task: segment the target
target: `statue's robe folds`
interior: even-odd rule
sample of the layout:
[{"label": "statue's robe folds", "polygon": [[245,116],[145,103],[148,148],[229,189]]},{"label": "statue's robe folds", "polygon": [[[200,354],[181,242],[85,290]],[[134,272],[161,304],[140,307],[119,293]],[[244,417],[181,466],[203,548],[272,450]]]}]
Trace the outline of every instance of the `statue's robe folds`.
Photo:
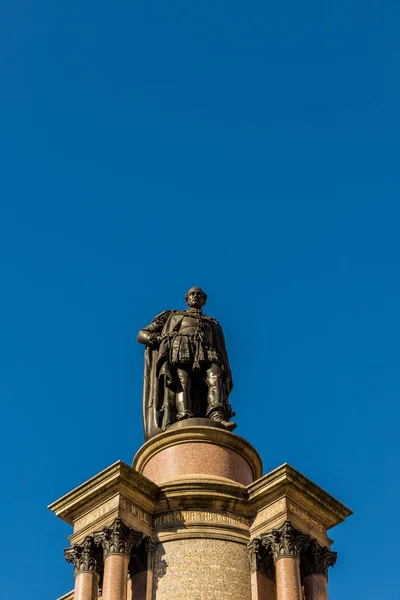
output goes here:
[{"label": "statue's robe folds", "polygon": [[[176,421],[176,408],[175,399],[177,383],[176,369],[170,362],[171,341],[178,333],[186,311],[165,311],[156,317],[142,332],[147,334],[158,333],[163,337],[158,348],[147,346],[145,352],[144,382],[143,391],[143,424],[145,441],[160,433]],[[223,410],[225,418],[229,419],[233,414],[227,399],[233,387],[231,372],[222,328],[216,320],[203,314],[201,319],[206,319],[212,328],[214,345],[218,356],[221,370],[223,393]],[[197,408],[196,415],[204,417],[207,404],[207,386],[200,376],[192,381],[191,393],[194,404]]]}]

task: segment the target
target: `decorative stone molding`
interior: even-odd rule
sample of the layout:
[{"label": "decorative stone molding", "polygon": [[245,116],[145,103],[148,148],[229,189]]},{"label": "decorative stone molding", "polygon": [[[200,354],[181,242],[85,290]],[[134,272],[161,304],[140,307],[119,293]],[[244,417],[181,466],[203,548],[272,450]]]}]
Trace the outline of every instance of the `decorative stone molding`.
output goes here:
[{"label": "decorative stone molding", "polygon": [[310,537],[299,530],[293,527],[290,521],[286,521],[281,528],[272,530],[272,532],[261,535],[261,541],[263,546],[271,551],[274,561],[276,561],[280,558],[285,557],[290,557],[295,558],[299,555],[300,551],[308,545]]},{"label": "decorative stone molding", "polygon": [[250,542],[247,546],[249,552],[250,572],[260,571],[261,572],[271,579],[275,579],[274,561],[273,557],[271,553],[270,549],[262,545],[259,538],[257,538]]},{"label": "decorative stone molding", "polygon": [[86,537],[81,545],[75,545],[64,550],[64,554],[67,562],[72,563],[74,567],[74,576],[76,577],[79,573],[87,571],[95,572],[99,573],[101,570],[101,554],[100,557],[92,536]]},{"label": "decorative stone molding", "polygon": [[316,574],[321,574],[328,578],[328,568],[335,565],[337,558],[337,553],[330,550],[326,547],[321,546],[313,539],[303,553],[301,553],[300,569],[302,580],[309,575]]},{"label": "decorative stone molding", "polygon": [[133,528],[126,526],[120,518],[116,518],[111,526],[104,527],[102,531],[93,534],[95,544],[102,547],[104,555],[104,559],[111,554],[123,554],[130,556],[132,548],[140,544],[143,538],[143,534],[134,530]]}]

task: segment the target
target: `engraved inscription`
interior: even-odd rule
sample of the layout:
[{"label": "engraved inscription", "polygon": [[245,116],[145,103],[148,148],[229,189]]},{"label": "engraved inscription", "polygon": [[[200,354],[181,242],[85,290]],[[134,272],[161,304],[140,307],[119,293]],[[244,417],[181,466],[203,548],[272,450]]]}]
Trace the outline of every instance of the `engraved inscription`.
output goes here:
[{"label": "engraved inscription", "polygon": [[254,520],[253,525],[256,526],[269,520],[276,515],[285,510],[286,506],[285,503],[285,499],[282,498],[276,502],[268,506],[260,511],[257,515]]},{"label": "engraved inscription", "polygon": [[298,516],[305,521],[310,525],[316,527],[319,531],[324,532],[324,528],[322,524],[300,509],[291,503],[289,506],[289,510]]},{"label": "engraved inscription", "polygon": [[78,532],[90,524],[96,521],[113,510],[120,508],[127,511],[139,520],[149,525],[151,524],[151,516],[134,504],[122,496],[120,497],[116,496],[89,513],[78,519],[77,520],[74,525],[74,533]]},{"label": "engraved inscription", "polygon": [[124,497],[121,497],[120,506],[123,510],[125,510],[129,512],[138,519],[149,525],[151,524],[151,518],[150,514],[141,509],[137,506],[128,500]]},{"label": "engraved inscription", "polygon": [[106,514],[112,510],[118,507],[118,499],[119,498],[115,497],[100,506],[96,509],[85,515],[77,520],[74,525],[74,531],[75,533],[79,531],[88,525],[92,523]]},{"label": "engraved inscription", "polygon": [[221,513],[206,511],[175,511],[157,516],[154,520],[154,526],[157,528],[163,528],[194,523],[200,523],[204,524],[211,523],[248,527],[249,525],[249,520],[245,517],[238,516],[227,512]]}]

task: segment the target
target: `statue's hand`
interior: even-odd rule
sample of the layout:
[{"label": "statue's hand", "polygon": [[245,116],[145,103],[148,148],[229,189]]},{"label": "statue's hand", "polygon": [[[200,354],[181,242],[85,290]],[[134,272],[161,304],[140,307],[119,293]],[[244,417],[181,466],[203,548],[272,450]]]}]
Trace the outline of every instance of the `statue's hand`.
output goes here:
[{"label": "statue's hand", "polygon": [[148,344],[152,347],[156,347],[160,344],[161,340],[162,339],[160,335],[156,333],[152,333],[149,338],[150,344]]}]

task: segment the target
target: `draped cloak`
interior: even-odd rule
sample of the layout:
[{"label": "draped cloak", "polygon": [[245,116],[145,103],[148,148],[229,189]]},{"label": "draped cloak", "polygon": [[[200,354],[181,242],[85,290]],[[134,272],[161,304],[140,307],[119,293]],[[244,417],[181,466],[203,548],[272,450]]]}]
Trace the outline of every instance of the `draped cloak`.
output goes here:
[{"label": "draped cloak", "polygon": [[[171,341],[178,333],[186,311],[165,311],[156,317],[149,326],[142,330],[143,333],[159,333],[162,338],[160,345],[156,347],[146,346],[145,355],[143,397],[143,420],[144,436],[146,441],[165,430],[168,426],[176,421],[176,408],[175,401],[177,378],[174,366],[170,362]],[[214,345],[219,361],[221,370],[223,394],[223,410],[225,418],[228,419],[234,414],[228,401],[228,397],[233,387],[232,377],[222,328],[216,320],[203,314],[201,319],[206,319],[212,328]],[[203,382],[199,382],[194,386],[192,381],[192,394],[197,396],[197,404],[200,412],[197,416],[205,416],[205,408],[207,404],[207,385]]]}]

